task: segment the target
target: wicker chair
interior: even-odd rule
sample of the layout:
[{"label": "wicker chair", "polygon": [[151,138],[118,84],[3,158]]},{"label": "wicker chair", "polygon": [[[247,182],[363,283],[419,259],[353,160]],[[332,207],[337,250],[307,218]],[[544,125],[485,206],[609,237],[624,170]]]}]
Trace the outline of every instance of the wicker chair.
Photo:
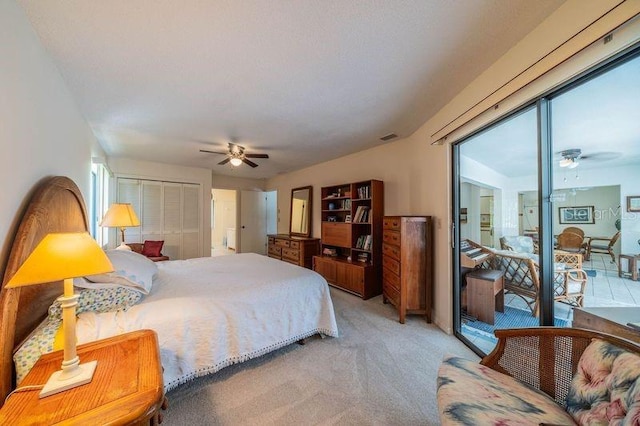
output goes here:
[{"label": "wicker chair", "polygon": [[606,334],[590,330],[571,328],[539,327],[535,328],[507,329],[495,330],[495,334],[498,339],[498,343],[492,352],[482,359],[480,363],[492,369],[508,375],[534,388],[542,391],[551,397],[560,405],[564,406],[567,394],[580,357],[593,338],[599,338],[626,350],[640,355],[640,346],[630,341]]},{"label": "wicker chair", "polygon": [[621,231],[617,231],[612,238],[592,237],[588,239],[586,252],[585,259],[589,260],[591,253],[598,253],[609,254],[611,258],[611,262],[613,263],[617,262],[613,248],[616,243],[621,235]]},{"label": "wicker chair", "polygon": [[[437,380],[438,385],[437,398],[441,424],[446,426],[476,424],[573,424],[577,421],[608,418],[610,414],[625,424],[632,424],[638,413],[635,404],[637,392],[635,385],[637,377],[632,370],[636,361],[620,352],[624,349],[633,356],[640,356],[640,345],[614,336],[594,331],[571,328],[539,327],[537,328],[505,329],[494,330],[499,341],[493,351],[482,359],[479,365],[459,357],[446,357],[440,367]],[[589,384],[589,377],[595,368],[607,375],[605,387]],[[595,351],[602,357],[618,365],[605,372],[594,356]],[[590,354],[578,370],[578,364],[586,350],[593,344]],[[626,398],[627,404],[620,404],[615,398]],[[605,347],[611,352],[605,353],[599,351]],[[582,393],[587,387],[590,392]]]},{"label": "wicker chair", "polygon": [[584,241],[584,237],[578,234],[565,230],[557,237],[556,249],[574,253],[579,253],[585,255],[586,259],[587,245]]},{"label": "wicker chair", "polygon": [[[540,283],[538,259],[536,255],[518,253],[506,250],[494,251],[495,256],[488,262],[483,263],[482,268],[504,271],[504,292],[513,294],[521,298],[528,306],[534,316],[538,316]],[[573,253],[562,251],[554,251],[554,262],[556,266],[563,265],[554,272],[554,300],[576,306],[583,306],[584,294],[588,279],[586,274],[582,269],[582,255],[578,253]]]},{"label": "wicker chair", "polygon": [[584,240],[585,235],[584,231],[580,228],[576,227],[566,227],[568,228],[563,228],[565,229],[561,232],[571,232],[580,235]]}]

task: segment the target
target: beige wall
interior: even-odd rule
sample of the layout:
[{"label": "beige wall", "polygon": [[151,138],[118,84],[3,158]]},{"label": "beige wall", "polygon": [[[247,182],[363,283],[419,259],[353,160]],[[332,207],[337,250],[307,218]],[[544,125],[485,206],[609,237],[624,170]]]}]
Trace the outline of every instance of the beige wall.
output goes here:
[{"label": "beige wall", "polygon": [[[268,190],[278,189],[278,206],[280,213],[279,232],[288,232],[289,203],[291,187],[314,185],[313,218],[313,236],[320,236],[320,187],[337,183],[371,179],[382,179],[385,184],[385,215],[431,215],[435,217],[435,257],[434,322],[446,332],[452,332],[452,271],[450,234],[451,210],[451,149],[449,145],[431,146],[432,136],[473,105],[495,90],[511,77],[530,66],[543,53],[563,44],[571,33],[568,29],[585,27],[603,9],[617,2],[612,1],[588,2],[590,7],[585,7],[585,2],[570,0],[480,76],[413,134],[407,138],[288,174],[269,179],[266,186]],[[587,63],[592,64],[595,57],[587,55],[587,59],[575,59],[563,65],[567,75],[583,70]],[[610,56],[618,46],[612,46],[596,52],[596,60]]]},{"label": "beige wall", "polygon": [[0,276],[4,275],[4,270],[18,222],[22,215],[30,194],[36,184],[46,176],[66,175],[77,183],[85,199],[89,201],[91,157],[104,155],[80,112],[57,69],[42,46],[21,8],[13,1],[0,1],[0,180],[3,184],[0,194]]},{"label": "beige wall", "polygon": [[257,179],[243,178],[212,174],[212,184],[213,188],[220,189],[248,190],[257,191],[265,191],[265,179]]}]

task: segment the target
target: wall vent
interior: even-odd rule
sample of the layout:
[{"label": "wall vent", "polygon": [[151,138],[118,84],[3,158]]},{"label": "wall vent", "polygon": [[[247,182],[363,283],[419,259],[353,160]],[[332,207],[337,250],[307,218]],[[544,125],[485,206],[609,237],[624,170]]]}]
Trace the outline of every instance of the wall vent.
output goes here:
[{"label": "wall vent", "polygon": [[397,137],[398,136],[394,133],[391,133],[387,135],[380,138],[380,140],[384,141],[388,141]]}]

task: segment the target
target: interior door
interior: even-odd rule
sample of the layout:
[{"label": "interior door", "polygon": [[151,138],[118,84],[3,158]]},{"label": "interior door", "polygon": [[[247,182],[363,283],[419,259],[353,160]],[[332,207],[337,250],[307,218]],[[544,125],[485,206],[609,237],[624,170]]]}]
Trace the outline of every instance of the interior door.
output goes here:
[{"label": "interior door", "polygon": [[240,239],[239,252],[246,253],[251,252],[266,255],[267,234],[266,230],[267,226],[267,218],[266,209],[267,203],[265,193],[261,191],[241,191],[240,210]]}]

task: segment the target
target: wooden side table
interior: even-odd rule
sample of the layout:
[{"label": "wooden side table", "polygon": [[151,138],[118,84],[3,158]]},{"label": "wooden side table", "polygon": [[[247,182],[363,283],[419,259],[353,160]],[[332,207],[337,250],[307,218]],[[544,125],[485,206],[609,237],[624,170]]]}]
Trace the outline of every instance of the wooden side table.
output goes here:
[{"label": "wooden side table", "polygon": [[[619,277],[630,276],[633,281],[638,281],[638,260],[640,259],[640,255],[634,255],[620,254],[618,258],[618,273]],[[628,271],[623,270],[622,265],[622,259],[627,259]]]},{"label": "wooden side table", "polygon": [[[156,425],[162,421],[159,409],[166,408],[163,387],[162,370],[156,333],[150,330],[141,330],[77,346],[81,363],[94,360],[98,361],[94,377],[90,383],[53,395],[39,399],[39,389],[17,392],[11,395],[0,411],[0,424],[23,425],[50,425],[54,424],[79,425],[107,424],[112,425]],[[57,351],[41,357],[18,387],[45,384],[52,372],[60,369],[62,358],[62,351]]]},{"label": "wooden side table", "polygon": [[468,314],[477,318],[481,321],[493,325],[495,321],[495,311],[504,312],[504,287],[503,272],[498,270],[478,269],[466,274],[467,290],[467,310]]}]

